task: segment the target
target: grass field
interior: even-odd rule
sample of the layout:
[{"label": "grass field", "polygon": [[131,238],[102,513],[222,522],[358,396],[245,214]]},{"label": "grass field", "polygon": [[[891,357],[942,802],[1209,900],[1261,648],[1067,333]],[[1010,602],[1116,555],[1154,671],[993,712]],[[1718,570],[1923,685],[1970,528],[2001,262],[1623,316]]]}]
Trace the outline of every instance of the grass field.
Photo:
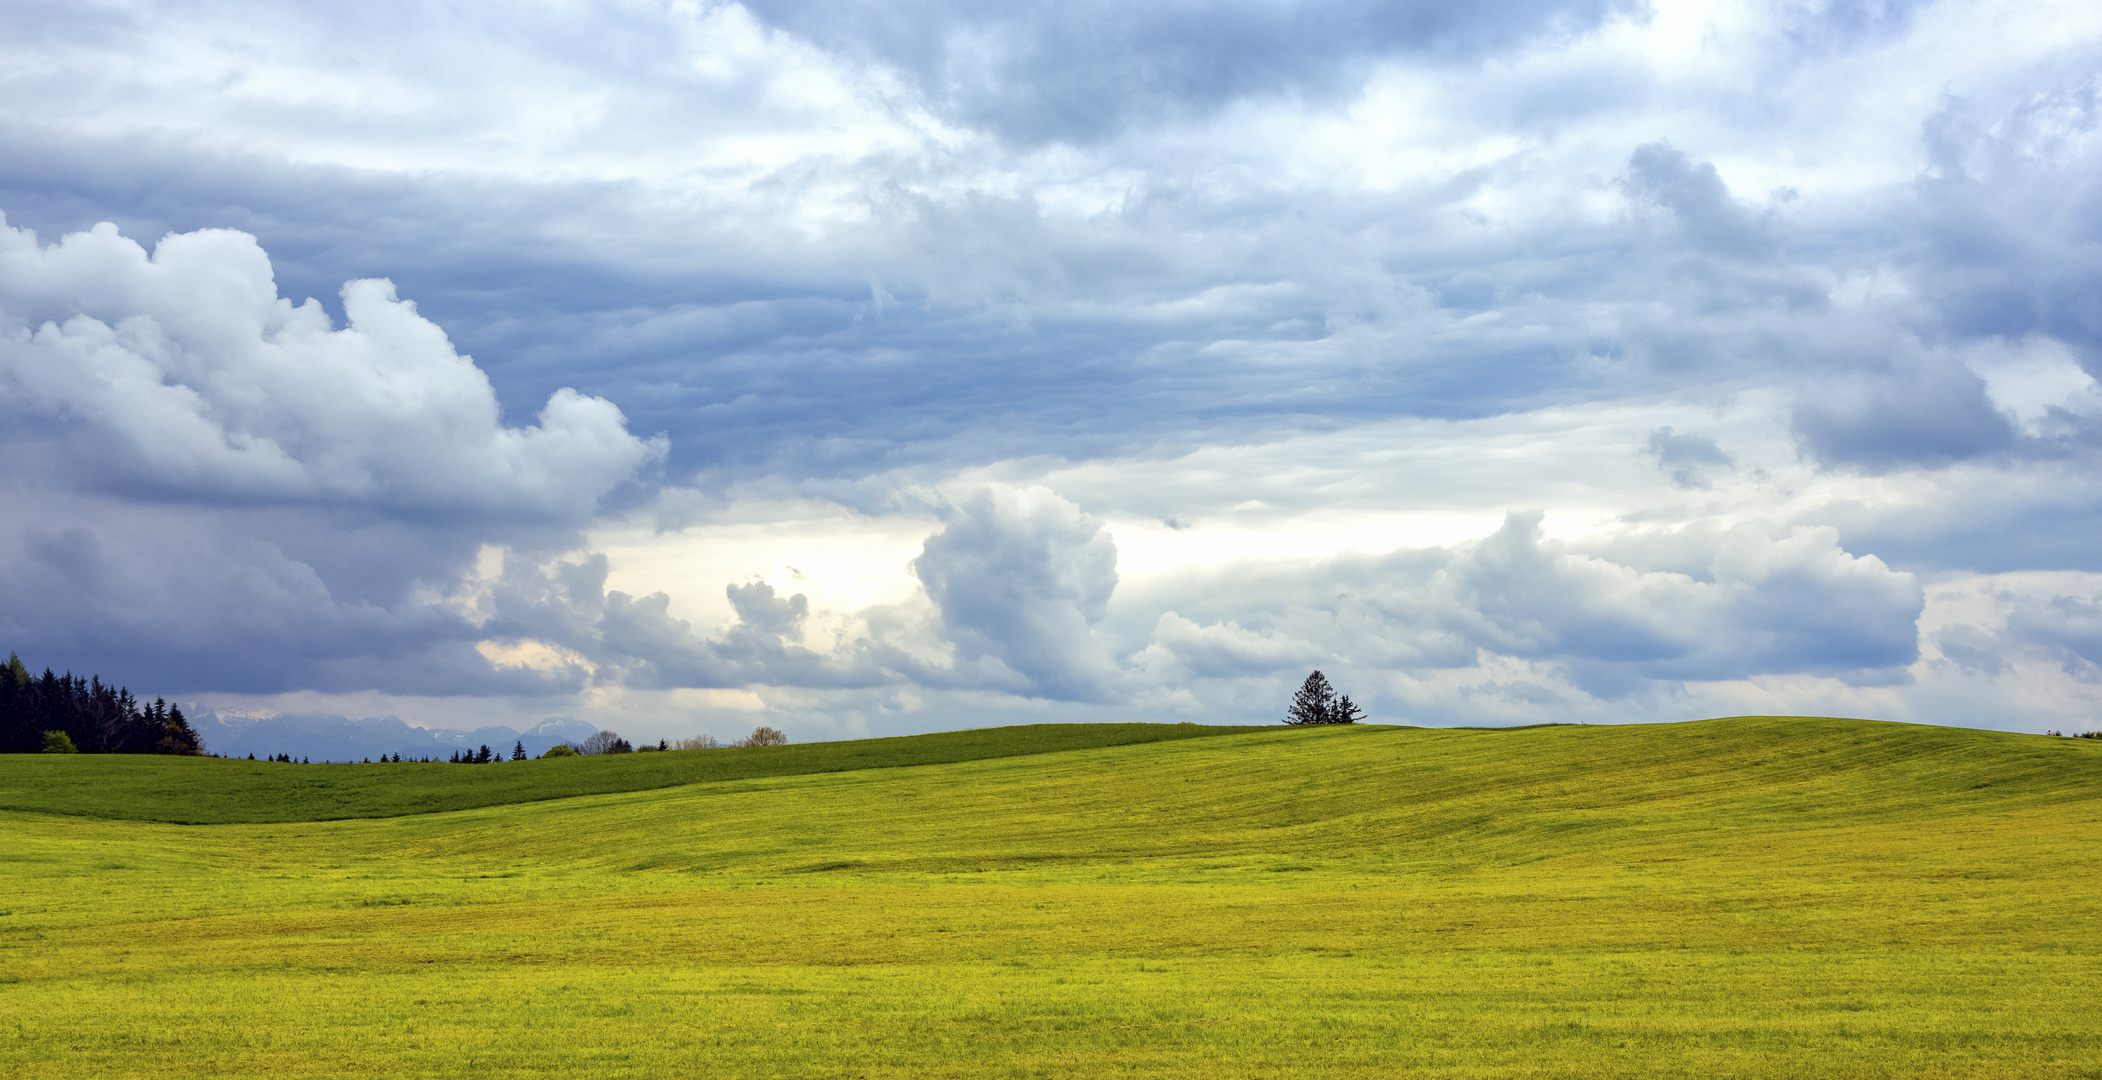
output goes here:
[{"label": "grass field", "polygon": [[[0,1073],[10,1076],[1048,1077],[1053,1076],[2102,1077],[2102,742],[1830,719],[1741,718],[1679,725],[1470,731],[1381,728],[1284,730],[1059,749],[1049,728],[925,737],[915,747],[863,744],[872,768],[737,765],[738,750],[492,766],[319,766],[75,757],[0,757],[0,807],[0,861]],[[513,787],[445,799],[445,783],[493,784]]]},{"label": "grass field", "polygon": [[927,765],[1253,732],[1264,728],[1121,723],[1031,725],[914,736],[737,749],[735,753],[693,752],[574,758],[561,762],[498,763],[466,770],[447,763],[364,764],[339,768],[250,761],[211,761],[140,755],[26,759],[0,758],[0,809],[183,824],[259,823],[397,816],[731,780]]}]

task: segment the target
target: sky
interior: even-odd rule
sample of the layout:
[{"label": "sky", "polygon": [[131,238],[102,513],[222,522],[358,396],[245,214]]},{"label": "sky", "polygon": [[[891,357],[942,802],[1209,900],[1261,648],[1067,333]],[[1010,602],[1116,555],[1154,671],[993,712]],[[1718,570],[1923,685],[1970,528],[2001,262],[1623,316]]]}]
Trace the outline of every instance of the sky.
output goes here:
[{"label": "sky", "polygon": [[2026,731],[2102,728],[2102,6],[2076,2],[1290,2],[550,0],[466,5],[13,0],[0,27],[0,648],[233,716],[329,712],[461,729],[570,716],[643,740],[782,728],[795,742],[1044,721],[1275,722],[1315,668],[1381,723],[1663,722],[1742,714],[1824,714]]}]

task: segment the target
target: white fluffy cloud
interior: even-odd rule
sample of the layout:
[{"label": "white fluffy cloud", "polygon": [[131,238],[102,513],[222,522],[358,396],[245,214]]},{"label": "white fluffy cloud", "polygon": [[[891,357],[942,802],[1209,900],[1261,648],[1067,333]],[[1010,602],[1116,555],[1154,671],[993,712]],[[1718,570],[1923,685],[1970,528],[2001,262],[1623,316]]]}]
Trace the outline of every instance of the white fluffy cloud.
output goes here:
[{"label": "white fluffy cloud", "polygon": [[167,236],[150,253],[106,223],[47,247],[0,219],[0,386],[13,440],[48,441],[63,480],[211,500],[357,504],[422,515],[580,520],[661,450],[629,433],[617,406],[564,388],[551,396],[532,427],[505,426],[488,378],[385,280],[353,281],[342,289],[348,325],[337,329],[316,301],[295,305],[277,294],[268,257],[251,236],[222,229]]},{"label": "white fluffy cloud", "polygon": [[1091,628],[1103,618],[1117,583],[1115,544],[1099,522],[1047,488],[983,488],[957,505],[941,532],[930,538],[912,567],[940,613],[942,627],[964,663],[989,661],[1018,676],[1023,692],[1067,700],[1098,700],[1108,693],[1116,671]]}]

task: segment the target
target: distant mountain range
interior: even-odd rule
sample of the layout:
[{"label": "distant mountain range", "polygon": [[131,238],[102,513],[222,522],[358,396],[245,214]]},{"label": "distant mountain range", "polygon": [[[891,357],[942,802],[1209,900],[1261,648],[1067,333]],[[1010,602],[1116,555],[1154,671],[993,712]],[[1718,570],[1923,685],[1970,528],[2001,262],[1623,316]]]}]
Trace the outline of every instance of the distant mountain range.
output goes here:
[{"label": "distant mountain range", "polygon": [[202,707],[188,715],[192,726],[203,741],[205,752],[222,756],[264,758],[281,753],[314,761],[361,761],[399,753],[405,758],[446,757],[459,750],[473,751],[485,744],[501,756],[508,756],[516,744],[522,743],[528,755],[536,757],[557,743],[585,741],[598,731],[593,725],[567,717],[551,717],[522,732],[502,725],[467,730],[416,727],[392,715],[355,719],[333,714],[284,714],[259,718],[220,715]]}]

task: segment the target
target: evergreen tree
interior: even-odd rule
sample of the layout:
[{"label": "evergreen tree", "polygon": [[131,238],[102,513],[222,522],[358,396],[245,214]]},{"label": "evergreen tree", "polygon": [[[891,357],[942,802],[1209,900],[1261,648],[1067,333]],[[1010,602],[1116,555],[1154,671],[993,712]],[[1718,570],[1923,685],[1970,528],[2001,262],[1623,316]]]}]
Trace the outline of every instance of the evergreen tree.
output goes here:
[{"label": "evergreen tree", "polygon": [[0,670],[0,753],[18,753],[35,752],[41,746],[41,730],[35,723],[33,679],[17,655],[11,652],[6,667]]},{"label": "evergreen tree", "polygon": [[1284,722],[1291,725],[1313,725],[1330,723],[1336,695],[1331,685],[1321,671],[1315,670],[1310,674],[1296,693]]},{"label": "evergreen tree", "polygon": [[156,753],[190,756],[202,756],[204,752],[202,740],[190,725],[179,706],[169,706],[166,710],[160,726],[161,737],[156,746]]},{"label": "evergreen tree", "polygon": [[158,753],[203,754],[202,742],[178,709],[159,699],[146,705],[124,687],[104,683],[98,674],[83,678],[69,672],[60,676],[47,667],[41,677],[33,677],[18,655],[11,652],[4,667],[0,667],[0,752],[37,752],[42,748],[45,731],[63,732],[79,753]]},{"label": "evergreen tree", "polygon": [[522,746],[522,739],[514,743],[514,749],[511,753],[509,760],[515,762],[528,760],[528,757]]},{"label": "evergreen tree", "polygon": [[1339,697],[1323,673],[1317,670],[1310,674],[1295,695],[1284,723],[1293,725],[1353,724],[1364,718],[1365,714],[1346,694]]}]

